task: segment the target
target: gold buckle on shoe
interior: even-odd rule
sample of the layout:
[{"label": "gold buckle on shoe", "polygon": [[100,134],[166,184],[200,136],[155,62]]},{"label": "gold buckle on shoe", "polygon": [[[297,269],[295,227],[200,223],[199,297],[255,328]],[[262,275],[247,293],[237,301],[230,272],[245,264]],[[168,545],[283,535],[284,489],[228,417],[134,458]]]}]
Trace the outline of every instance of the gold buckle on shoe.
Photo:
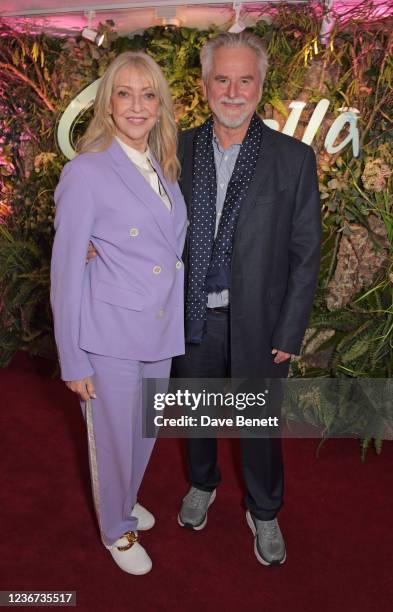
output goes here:
[{"label": "gold buckle on shoe", "polygon": [[134,531],[129,531],[124,533],[122,537],[124,537],[128,540],[128,544],[123,546],[119,546],[116,548],[120,551],[125,551],[131,548],[138,540],[138,536]]}]

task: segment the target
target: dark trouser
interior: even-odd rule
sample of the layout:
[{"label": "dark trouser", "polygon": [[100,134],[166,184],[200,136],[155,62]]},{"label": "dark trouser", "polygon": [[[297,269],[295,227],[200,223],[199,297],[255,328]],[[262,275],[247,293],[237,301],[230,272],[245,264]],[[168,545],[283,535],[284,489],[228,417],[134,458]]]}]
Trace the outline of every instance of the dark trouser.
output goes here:
[{"label": "dark trouser", "polygon": [[[241,438],[241,457],[242,469],[247,491],[245,501],[246,506],[255,517],[262,520],[272,520],[283,504],[283,468],[280,438]],[[174,359],[175,375],[180,378],[223,378],[230,377],[230,339],[229,312],[212,311],[208,308],[207,332],[200,345],[187,344],[185,355]],[[206,439],[188,439],[187,443],[189,480],[192,486],[205,491],[215,490],[221,479],[217,462],[217,440],[213,438]]]}]

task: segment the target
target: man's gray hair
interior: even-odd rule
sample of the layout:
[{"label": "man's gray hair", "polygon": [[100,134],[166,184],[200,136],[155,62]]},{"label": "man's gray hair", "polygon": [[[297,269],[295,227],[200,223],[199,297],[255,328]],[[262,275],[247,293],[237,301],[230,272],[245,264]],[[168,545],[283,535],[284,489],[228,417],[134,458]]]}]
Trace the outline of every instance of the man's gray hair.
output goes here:
[{"label": "man's gray hair", "polygon": [[223,32],[212,38],[207,40],[201,49],[200,57],[202,68],[202,79],[206,84],[213,64],[213,55],[216,50],[222,47],[231,48],[246,47],[252,50],[256,54],[258,62],[258,67],[261,80],[261,84],[263,84],[266,74],[268,66],[268,57],[266,47],[264,41],[258,36],[246,31],[238,33]]}]

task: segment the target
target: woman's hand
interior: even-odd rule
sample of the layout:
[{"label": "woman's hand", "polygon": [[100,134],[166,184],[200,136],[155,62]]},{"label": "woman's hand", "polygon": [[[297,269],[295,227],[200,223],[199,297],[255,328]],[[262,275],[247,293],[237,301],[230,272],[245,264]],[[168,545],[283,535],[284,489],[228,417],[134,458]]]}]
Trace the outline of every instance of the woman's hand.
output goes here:
[{"label": "woman's hand", "polygon": [[89,261],[95,258],[98,254],[96,250],[91,241],[89,243],[88,250],[86,256],[86,263],[89,263]]},{"label": "woman's hand", "polygon": [[91,377],[88,377],[81,380],[72,381],[68,381],[64,384],[72,391],[78,394],[81,399],[86,401],[92,398],[96,400],[96,396],[93,383]]}]

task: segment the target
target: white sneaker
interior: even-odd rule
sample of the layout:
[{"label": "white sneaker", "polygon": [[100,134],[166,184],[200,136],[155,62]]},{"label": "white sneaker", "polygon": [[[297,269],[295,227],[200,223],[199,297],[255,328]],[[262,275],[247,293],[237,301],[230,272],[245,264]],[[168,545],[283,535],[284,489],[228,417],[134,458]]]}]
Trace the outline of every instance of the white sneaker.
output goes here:
[{"label": "white sneaker", "polygon": [[136,532],[127,532],[112,545],[108,549],[117,565],[125,572],[135,575],[142,575],[148,573],[152,568],[152,562],[145,549],[137,541],[138,537]]},{"label": "white sneaker", "polygon": [[132,510],[131,516],[138,519],[138,531],[145,531],[151,529],[155,523],[155,519],[152,513],[150,512],[140,504],[136,503]]}]

